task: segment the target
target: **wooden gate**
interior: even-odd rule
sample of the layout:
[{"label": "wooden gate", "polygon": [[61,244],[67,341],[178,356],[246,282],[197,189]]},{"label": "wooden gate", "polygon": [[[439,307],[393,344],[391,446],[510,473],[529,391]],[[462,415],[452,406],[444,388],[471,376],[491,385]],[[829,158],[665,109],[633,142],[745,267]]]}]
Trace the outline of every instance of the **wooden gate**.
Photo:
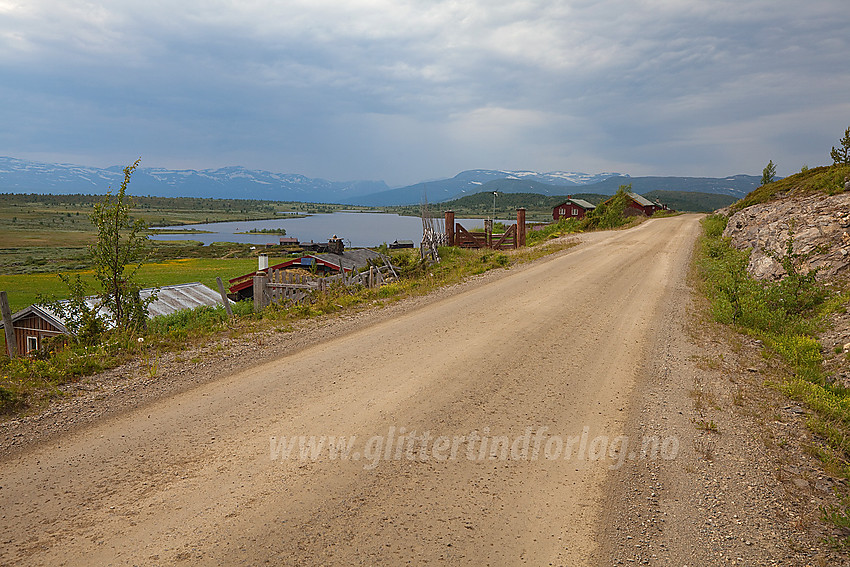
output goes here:
[{"label": "wooden gate", "polygon": [[487,248],[500,250],[517,248],[525,246],[526,229],[525,224],[525,209],[517,209],[517,223],[511,226],[503,233],[492,233],[492,223],[485,222],[485,232],[470,232],[459,223],[454,223],[454,211],[445,211],[445,225],[449,245],[467,248]]},{"label": "wooden gate", "polygon": [[455,229],[455,246],[466,248],[488,248],[501,250],[517,248],[517,225],[511,225],[506,232],[499,234],[485,228],[485,232],[474,232],[468,231],[460,224],[456,222]]}]

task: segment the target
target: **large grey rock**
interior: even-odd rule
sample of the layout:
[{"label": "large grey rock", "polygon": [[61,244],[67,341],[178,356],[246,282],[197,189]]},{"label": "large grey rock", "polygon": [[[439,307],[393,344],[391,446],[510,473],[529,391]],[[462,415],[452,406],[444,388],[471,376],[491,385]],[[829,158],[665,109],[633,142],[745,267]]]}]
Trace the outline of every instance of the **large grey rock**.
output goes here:
[{"label": "large grey rock", "polygon": [[786,273],[779,260],[786,254],[789,233],[793,230],[793,249],[795,254],[800,254],[799,269],[804,273],[818,268],[817,279],[828,279],[847,274],[850,264],[850,192],[832,196],[818,194],[802,197],[788,197],[767,203],[751,206],[731,216],[724,234],[731,239],[732,245],[739,249],[752,249],[748,269],[756,279],[781,279]]}]

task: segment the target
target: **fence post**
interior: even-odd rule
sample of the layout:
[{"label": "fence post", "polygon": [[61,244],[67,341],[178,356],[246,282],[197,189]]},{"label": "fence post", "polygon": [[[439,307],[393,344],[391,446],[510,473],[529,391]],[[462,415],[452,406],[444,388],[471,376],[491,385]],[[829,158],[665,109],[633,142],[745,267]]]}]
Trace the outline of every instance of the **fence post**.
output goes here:
[{"label": "fence post", "polygon": [[0,313],[2,313],[2,319],[4,326],[7,351],[10,358],[14,358],[17,353],[17,347],[11,313],[6,291],[0,291]]},{"label": "fence post", "polygon": [[444,226],[447,239],[448,246],[454,246],[455,238],[455,212],[450,210],[445,212],[445,217]]},{"label": "fence post", "polygon": [[229,318],[233,316],[232,310],[230,305],[230,301],[227,295],[222,281],[220,277],[217,277],[216,280],[219,292],[226,311]]},{"label": "fence post", "polygon": [[526,208],[518,208],[517,213],[516,248],[523,247],[526,245]]},{"label": "fence post", "polygon": [[253,277],[253,289],[254,311],[258,312],[268,305],[267,294],[267,289],[266,285],[268,278],[266,274],[262,272],[258,272],[258,274]]}]

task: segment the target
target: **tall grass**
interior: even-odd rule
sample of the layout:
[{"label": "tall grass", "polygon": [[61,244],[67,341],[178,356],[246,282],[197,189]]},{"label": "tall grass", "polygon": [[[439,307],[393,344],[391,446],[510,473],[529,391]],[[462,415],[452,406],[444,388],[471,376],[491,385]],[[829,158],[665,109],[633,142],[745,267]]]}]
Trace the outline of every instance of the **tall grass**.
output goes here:
[{"label": "tall grass", "polygon": [[[817,338],[817,332],[825,326],[825,314],[846,304],[847,298],[841,295],[832,295],[815,278],[815,273],[802,274],[796,269],[792,238],[782,262],[788,275],[780,282],[757,282],[747,274],[748,253],[737,250],[722,235],[728,219],[717,214],[703,219],[704,234],[699,243],[698,267],[705,294],[710,300],[712,314],[717,321],[734,326],[739,330],[762,339],[766,349],[786,363],[790,373],[777,386],[790,398],[806,404],[813,412],[806,425],[820,437],[814,451],[832,472],[850,479],[850,392],[841,385],[828,380],[823,371],[822,347]],[[835,519],[850,518],[850,508],[824,510],[824,518],[840,528],[842,524]],[[850,545],[850,529],[838,543],[842,546]]]}]

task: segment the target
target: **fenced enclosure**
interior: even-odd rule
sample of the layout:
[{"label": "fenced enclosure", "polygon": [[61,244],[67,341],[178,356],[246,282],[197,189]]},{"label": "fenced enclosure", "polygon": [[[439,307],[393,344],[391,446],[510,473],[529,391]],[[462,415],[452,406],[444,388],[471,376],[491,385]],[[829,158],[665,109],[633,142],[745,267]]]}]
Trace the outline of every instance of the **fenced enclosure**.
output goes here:
[{"label": "fenced enclosure", "polygon": [[272,269],[267,272],[258,272],[253,277],[253,295],[255,312],[271,304],[282,305],[294,305],[311,301],[314,293],[323,293],[336,286],[348,288],[359,286],[375,288],[398,279],[398,274],[392,264],[383,257],[383,265],[372,265],[360,272],[353,268],[348,270],[344,269],[334,276],[322,277],[314,277],[284,269]]}]

